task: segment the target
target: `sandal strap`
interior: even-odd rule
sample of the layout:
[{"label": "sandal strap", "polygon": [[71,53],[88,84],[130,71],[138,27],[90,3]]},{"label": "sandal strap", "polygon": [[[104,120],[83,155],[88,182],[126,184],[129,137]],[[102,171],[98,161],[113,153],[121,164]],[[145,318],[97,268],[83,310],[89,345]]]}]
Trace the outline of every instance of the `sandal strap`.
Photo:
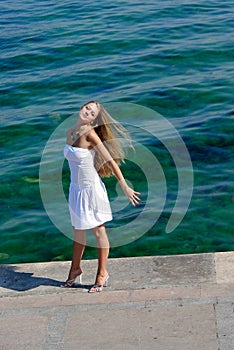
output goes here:
[{"label": "sandal strap", "polygon": [[103,288],[103,285],[93,285],[90,289],[89,291],[90,293],[101,292]]}]

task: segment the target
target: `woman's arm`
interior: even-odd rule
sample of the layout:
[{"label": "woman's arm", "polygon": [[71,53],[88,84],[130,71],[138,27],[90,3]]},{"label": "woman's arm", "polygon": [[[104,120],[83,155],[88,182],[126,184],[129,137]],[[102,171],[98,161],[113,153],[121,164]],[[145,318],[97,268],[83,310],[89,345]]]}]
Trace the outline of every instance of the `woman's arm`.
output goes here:
[{"label": "woman's arm", "polygon": [[122,173],[117,163],[115,162],[106,148],[99,137],[93,129],[89,134],[88,136],[88,140],[90,141],[92,145],[95,149],[95,151],[99,152],[110,168],[113,174],[117,179],[123,191],[128,198],[132,205],[134,206],[140,202],[142,200],[136,195],[140,195],[140,192],[137,192],[128,186]]}]

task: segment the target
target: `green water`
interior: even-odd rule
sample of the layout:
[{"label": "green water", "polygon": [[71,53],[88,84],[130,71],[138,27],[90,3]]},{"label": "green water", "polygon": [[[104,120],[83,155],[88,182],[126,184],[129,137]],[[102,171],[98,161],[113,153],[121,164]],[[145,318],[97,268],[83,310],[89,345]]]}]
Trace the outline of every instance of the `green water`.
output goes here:
[{"label": "green water", "polygon": [[[111,257],[228,251],[234,249],[233,219],[233,39],[231,22],[233,17],[233,5],[231,1],[199,1],[195,3],[191,1],[174,2],[168,1],[149,1],[145,4],[128,1],[116,1],[113,5],[106,1],[99,3],[92,1],[82,2],[64,1],[60,4],[54,1],[43,1],[1,2],[0,19],[1,28],[0,85],[1,126],[0,130],[1,150],[1,181],[0,188],[1,208],[0,263],[9,263],[66,260],[71,258],[71,240],[55,227],[48,216],[42,202],[39,189],[39,168],[43,150],[51,134],[87,100],[96,99],[110,107],[111,102],[131,103],[148,108],[159,113],[172,123],[184,141],[191,157],[194,177],[193,195],[187,213],[178,227],[168,235],[165,231],[178,192],[178,179],[173,159],[160,140],[152,136],[158,129],[157,119],[150,126],[150,132],[141,132],[144,128],[144,115],[133,119],[128,111],[118,116],[121,122],[142,127],[139,131],[133,130],[133,139],[147,148],[158,160],[165,174],[167,185],[166,203],[157,222],[141,237],[128,244],[111,249]],[[122,168],[127,179],[142,192],[143,205],[135,211],[130,206],[116,215],[112,226],[117,227],[134,219],[143,209],[147,200],[148,183],[143,173],[129,159]],[[116,198],[115,179],[106,179],[106,184],[112,202]],[[65,193],[69,182],[68,168],[64,163],[63,184]],[[88,247],[84,258],[96,258],[96,248]]]}]

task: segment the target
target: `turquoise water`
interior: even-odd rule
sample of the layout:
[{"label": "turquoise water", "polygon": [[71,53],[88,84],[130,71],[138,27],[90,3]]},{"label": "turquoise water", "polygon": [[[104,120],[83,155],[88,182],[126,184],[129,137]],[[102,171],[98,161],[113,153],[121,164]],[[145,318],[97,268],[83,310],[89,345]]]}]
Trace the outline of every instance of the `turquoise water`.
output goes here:
[{"label": "turquoise water", "polygon": [[[132,103],[152,109],[168,119],[179,132],[189,150],[194,170],[194,183],[193,196],[187,213],[180,225],[170,234],[164,233],[177,192],[177,180],[175,166],[165,147],[149,134],[134,133],[133,138],[147,147],[156,156],[164,170],[168,185],[168,193],[165,207],[156,224],[140,238],[131,243],[111,250],[111,257],[209,252],[234,250],[233,213],[233,115],[233,78],[234,74],[232,21],[234,13],[232,1],[149,1],[145,4],[133,1],[98,2],[92,1],[79,2],[75,1],[0,1],[1,51],[0,55],[1,161],[1,181],[0,188],[1,208],[0,263],[10,263],[61,260],[71,259],[71,240],[65,236],[52,224],[42,204],[39,188],[39,166],[43,150],[52,132],[87,100],[96,99],[105,104],[113,102]],[[144,176],[138,176],[133,164],[129,160],[123,168],[124,173],[143,194],[143,200],[147,199],[147,184]],[[132,120],[127,113],[122,115],[120,122],[144,125],[144,116],[138,120]],[[115,196],[113,188],[115,181],[109,178],[106,182],[111,199]],[[85,258],[96,258],[96,250],[90,247],[86,249]],[[130,220],[137,214],[130,208],[127,215],[119,220]],[[65,190],[68,183],[68,172],[65,164],[63,178]],[[156,121],[152,128],[158,128]]]}]

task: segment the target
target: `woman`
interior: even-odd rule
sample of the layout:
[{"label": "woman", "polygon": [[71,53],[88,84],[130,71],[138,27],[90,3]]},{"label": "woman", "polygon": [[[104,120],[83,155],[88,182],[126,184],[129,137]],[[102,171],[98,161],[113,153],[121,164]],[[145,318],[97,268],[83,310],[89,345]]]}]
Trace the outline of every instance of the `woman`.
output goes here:
[{"label": "woman", "polygon": [[92,229],[97,241],[98,253],[98,266],[95,283],[88,292],[101,292],[103,288],[107,283],[109,276],[107,270],[107,263],[109,252],[109,242],[104,223],[108,221],[112,220],[112,216],[109,201],[105,187],[100,177],[107,177],[114,175],[117,179],[121,187],[133,206],[140,202],[139,193],[128,186],[118,165],[122,161],[124,161],[124,153],[118,140],[119,137],[127,139],[127,131],[109,115],[102,105],[95,101],[90,101],[80,108],[77,122],[74,126],[67,130],[66,136],[67,136],[64,152],[65,158],[68,160],[71,174],[71,180],[69,192],[69,208],[74,234],[74,238],[72,260],[71,266],[67,281],[61,286],[66,287],[71,287],[79,275],[81,284],[82,269],[80,265],[86,242],[86,229]]}]

